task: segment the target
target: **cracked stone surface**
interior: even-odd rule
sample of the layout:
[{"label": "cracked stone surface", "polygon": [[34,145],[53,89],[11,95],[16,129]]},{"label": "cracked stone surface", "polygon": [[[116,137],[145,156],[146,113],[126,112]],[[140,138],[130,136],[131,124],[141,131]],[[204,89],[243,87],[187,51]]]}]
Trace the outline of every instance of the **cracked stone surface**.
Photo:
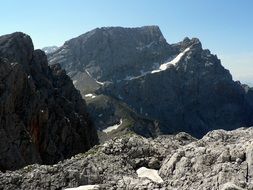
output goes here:
[{"label": "cracked stone surface", "polygon": [[[87,185],[98,185],[100,189],[124,189],[135,190],[148,189],[179,190],[194,189],[198,190],[207,189],[233,190],[253,189],[252,166],[253,128],[241,128],[233,131],[217,130],[210,132],[201,139],[198,140],[185,133],[180,133],[177,135],[161,136],[155,139],[148,139],[132,134],[110,140],[101,145],[96,146],[86,153],[77,155],[72,158],[51,166],[39,165],[31,165],[19,170],[11,172],[0,173],[0,189],[60,189],[77,187]],[[142,167],[159,170],[158,174],[163,179],[163,183],[157,183],[147,178],[139,178],[136,171]]]}]

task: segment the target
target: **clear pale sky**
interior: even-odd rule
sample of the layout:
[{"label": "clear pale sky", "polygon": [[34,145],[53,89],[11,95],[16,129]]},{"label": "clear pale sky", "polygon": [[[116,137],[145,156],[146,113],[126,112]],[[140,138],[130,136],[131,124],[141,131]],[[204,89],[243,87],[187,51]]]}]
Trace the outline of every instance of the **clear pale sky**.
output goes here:
[{"label": "clear pale sky", "polygon": [[209,49],[221,59],[224,66],[230,70],[236,80],[239,79],[245,82],[253,82],[253,0],[39,0],[1,0],[0,23],[0,35],[20,31],[27,33],[32,37],[35,48],[41,48],[46,46],[55,45],[60,46],[67,40],[86,32],[97,27],[108,26],[119,26],[132,27],[148,25],[158,25],[169,43],[181,41],[185,37],[197,37],[202,41],[203,47]]}]

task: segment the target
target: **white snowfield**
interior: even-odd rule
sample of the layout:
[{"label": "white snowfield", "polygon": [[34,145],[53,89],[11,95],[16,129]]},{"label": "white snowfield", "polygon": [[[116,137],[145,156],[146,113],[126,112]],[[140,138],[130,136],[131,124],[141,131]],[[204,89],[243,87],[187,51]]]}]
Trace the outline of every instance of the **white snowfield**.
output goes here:
[{"label": "white snowfield", "polygon": [[99,185],[83,185],[85,186],[81,186],[73,188],[67,188],[64,190],[99,190]]},{"label": "white snowfield", "polygon": [[162,183],[163,181],[163,179],[159,176],[158,171],[153,169],[149,169],[145,167],[142,167],[140,168],[136,171],[138,176],[138,177],[143,178],[148,178],[153,181],[157,183]]},{"label": "white snowfield", "polygon": [[[175,58],[170,61],[160,65],[159,68],[151,71],[145,71],[147,72],[141,71],[140,72],[141,74],[137,76],[128,76],[123,80],[129,80],[127,81],[137,79],[146,75],[149,74],[157,73],[163,71],[167,69],[172,65],[174,65],[178,63],[182,58],[190,49],[190,47],[187,48],[182,52],[178,54]],[[87,73],[90,78],[94,79],[96,83],[102,86],[106,83],[105,82],[101,82],[93,78],[87,69],[84,71]],[[77,83],[75,82],[77,81],[73,81],[73,84]]]},{"label": "white snowfield", "polygon": [[77,80],[73,80],[73,81],[74,86],[77,82]]},{"label": "white snowfield", "polygon": [[98,83],[98,84],[103,86],[104,84],[104,82],[97,81],[95,78],[96,83]]},{"label": "white snowfield", "polygon": [[111,132],[111,131],[116,129],[120,127],[123,121],[121,120],[123,119],[120,119],[120,123],[118,124],[116,124],[112,126],[110,126],[103,130],[103,132],[107,133]]},{"label": "white snowfield", "polygon": [[149,71],[145,72],[141,71],[141,74],[137,76],[128,76],[123,80],[132,80],[137,79],[150,73],[152,72]]},{"label": "white snowfield", "polygon": [[158,70],[155,70],[151,71],[151,73],[155,73],[166,70],[170,65],[174,65],[180,61],[181,59],[185,54],[186,53],[190,50],[190,47],[187,48],[182,52],[177,55],[173,60],[168,62],[161,65],[160,66]]},{"label": "white snowfield", "polygon": [[88,71],[86,68],[85,72],[89,75],[88,76],[96,81],[97,84],[98,83],[100,85],[104,85],[104,82],[97,81],[98,80],[94,79]]},{"label": "white snowfield", "polygon": [[91,94],[86,94],[85,97],[87,97],[92,98],[92,99],[96,97],[95,95]]},{"label": "white snowfield", "polygon": [[148,74],[158,73],[159,72],[163,71],[167,69],[172,65],[174,65],[179,62],[184,55],[190,50],[190,47],[187,48],[182,52],[178,54],[175,58],[168,62],[160,65],[159,68],[152,71],[149,71],[145,72],[141,71],[141,74],[138,76],[128,76],[123,80],[133,80],[144,76]]}]

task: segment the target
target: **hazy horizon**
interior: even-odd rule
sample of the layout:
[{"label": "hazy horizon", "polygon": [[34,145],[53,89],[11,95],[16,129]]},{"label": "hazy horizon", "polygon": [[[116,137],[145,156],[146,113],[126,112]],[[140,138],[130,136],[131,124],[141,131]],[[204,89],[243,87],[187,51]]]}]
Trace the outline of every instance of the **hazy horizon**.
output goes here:
[{"label": "hazy horizon", "polygon": [[208,49],[220,58],[225,68],[229,69],[235,80],[241,80],[242,82],[253,83],[253,69],[252,65],[253,53],[253,40],[251,36],[253,32],[253,25],[251,25],[253,14],[252,10],[253,2],[249,0],[241,2],[234,0],[228,2],[216,0],[209,0],[205,1],[197,0],[192,1],[174,0],[169,1],[165,0],[151,1],[147,2],[143,0],[136,1],[130,0],[126,2],[114,0],[102,1],[95,0],[91,1],[75,0],[76,1],[58,0],[53,1],[45,0],[40,2],[30,1],[6,0],[1,2],[3,9],[0,14],[0,20],[3,26],[0,30],[0,35],[21,31],[31,36],[33,40],[35,48],[41,48],[54,45],[58,46],[62,45],[65,41],[80,35],[97,27],[116,26],[129,27],[139,27],[147,25],[158,25],[162,32],[168,43],[175,43],[180,41],[186,37],[196,37],[200,39],[204,49]]}]

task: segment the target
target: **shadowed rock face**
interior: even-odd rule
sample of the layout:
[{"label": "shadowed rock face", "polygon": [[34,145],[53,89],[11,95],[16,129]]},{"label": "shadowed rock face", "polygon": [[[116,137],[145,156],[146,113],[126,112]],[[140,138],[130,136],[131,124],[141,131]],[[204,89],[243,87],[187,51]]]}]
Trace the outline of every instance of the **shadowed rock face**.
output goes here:
[{"label": "shadowed rock face", "polygon": [[[130,107],[124,106],[117,106],[123,102],[114,101],[114,99],[109,96],[98,96],[91,101],[85,96],[90,93],[94,94],[96,90],[100,88],[102,84],[99,82],[107,81],[116,82],[120,80],[123,80],[131,75],[138,75],[142,72],[147,71],[156,66],[164,62],[171,55],[172,51],[170,46],[164,38],[158,26],[146,26],[148,27],[133,28],[109,27],[97,28],[78,37],[65,42],[65,44],[52,54],[48,54],[49,63],[52,64],[59,63],[66,71],[72,79],[75,86],[81,92],[82,96],[86,99],[89,113],[95,120],[95,125],[98,130],[106,128],[118,122],[121,117],[123,120],[123,125],[116,133],[121,135],[122,130],[133,130],[128,127],[141,126],[137,130],[149,134],[149,130],[147,125],[152,125],[155,129],[155,124],[148,122],[144,122],[136,113],[132,111]],[[114,103],[105,109],[95,109],[101,107],[99,102],[105,102],[108,100]],[[133,117],[125,116],[129,111],[133,113]],[[108,136],[116,136],[114,134],[110,135]],[[129,123],[135,123],[133,125]],[[103,117],[98,117],[103,115]]]},{"label": "shadowed rock face", "polygon": [[[59,63],[66,69],[70,77],[75,81],[75,85],[84,95],[88,93],[101,94],[111,97],[125,103],[130,108],[135,112],[143,117],[158,121],[162,133],[167,134],[182,131],[188,132],[196,137],[200,137],[207,133],[208,131],[221,128],[229,130],[244,126],[249,126],[253,124],[253,119],[252,89],[242,85],[238,82],[234,82],[230,73],[221,64],[220,60],[208,50],[203,49],[200,41],[195,38],[192,39],[186,38],[181,42],[174,44],[167,43],[158,27],[154,26],[149,27],[131,28],[112,27],[95,29],[78,37],[68,41],[54,53],[49,55],[50,63]],[[95,81],[106,82],[101,85]],[[96,116],[102,113],[95,113]],[[163,64],[167,62],[171,64]],[[90,82],[90,78],[94,79]]]},{"label": "shadowed rock face", "polygon": [[[230,130],[243,126],[249,126],[253,124],[252,89],[244,86],[238,82],[234,82],[228,70],[224,69],[219,60],[216,56],[211,54],[209,50],[203,50],[200,41],[196,39],[185,39],[184,41],[173,46],[173,48],[180,49],[179,52],[185,52],[181,58],[174,64],[169,64],[168,68],[164,70],[160,69],[154,71],[143,76],[137,77],[130,80],[123,80],[117,83],[111,83],[102,87],[98,92],[115,97],[120,99],[133,108],[137,113],[160,121],[163,126],[161,130],[165,133],[172,133],[180,131],[185,131],[196,137],[201,137],[209,131],[220,128]],[[187,48],[189,48],[188,52],[183,51]]]},{"label": "shadowed rock face", "polygon": [[97,139],[96,132],[93,127],[86,112],[86,105],[80,94],[74,87],[70,78],[66,75],[65,71],[61,69],[59,65],[48,66],[46,54],[40,50],[34,50],[31,38],[23,33],[14,33],[0,37],[0,142],[0,169],[2,170],[19,168],[25,165],[33,163],[40,163],[51,164],[77,153],[85,151],[97,143]]},{"label": "shadowed rock face", "polygon": [[83,72],[86,70],[96,79],[100,81],[114,81],[126,78],[130,74],[138,74],[140,70],[144,71],[154,65],[154,63],[159,63],[165,61],[170,54],[170,50],[171,48],[164,38],[158,26],[145,26],[147,27],[133,28],[111,27],[97,28],[78,37],[65,42],[65,44],[56,51],[49,55],[49,63],[60,63],[63,68],[69,73],[70,72],[73,76],[77,72]]}]

